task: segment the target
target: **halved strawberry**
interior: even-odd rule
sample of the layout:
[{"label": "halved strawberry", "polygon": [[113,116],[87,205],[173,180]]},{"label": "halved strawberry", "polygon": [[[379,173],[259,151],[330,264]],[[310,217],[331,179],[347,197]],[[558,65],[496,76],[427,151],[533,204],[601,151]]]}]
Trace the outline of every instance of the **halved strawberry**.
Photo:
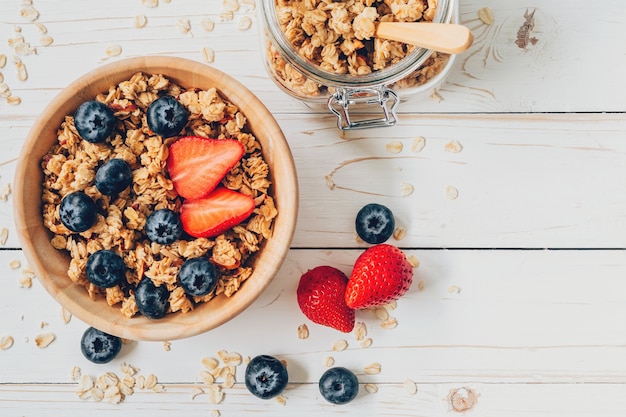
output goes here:
[{"label": "halved strawberry", "polygon": [[224,177],[244,155],[244,147],[239,141],[232,139],[210,139],[193,136],[186,136],[179,139],[170,145],[167,161],[167,169],[176,191],[180,196],[186,199],[195,199],[204,197],[216,188]]},{"label": "halved strawberry", "polygon": [[254,200],[250,196],[219,186],[207,196],[202,198],[192,200],[188,199],[183,202],[180,213],[180,218],[184,231],[194,237],[214,237],[235,226],[250,216],[255,206]]}]

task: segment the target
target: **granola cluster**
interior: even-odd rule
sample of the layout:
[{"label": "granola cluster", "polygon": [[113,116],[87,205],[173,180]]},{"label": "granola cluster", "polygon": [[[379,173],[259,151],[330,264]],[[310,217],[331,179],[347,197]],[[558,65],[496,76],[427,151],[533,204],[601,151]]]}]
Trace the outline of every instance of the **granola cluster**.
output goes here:
[{"label": "granola cluster", "polygon": [[[392,66],[407,56],[415,47],[404,43],[375,37],[375,26],[377,22],[397,21],[404,22],[433,21],[437,8],[437,0],[348,0],[339,2],[331,0],[275,0],[277,17],[282,31],[298,53],[324,71],[337,74],[364,75]],[[273,44],[268,43],[268,57],[271,67],[287,88],[306,96],[317,96],[326,92],[326,88],[303,75],[283,59],[279,52]],[[398,87],[403,88],[421,85],[440,72],[448,61],[450,55],[434,52],[422,67],[402,80]]]},{"label": "granola cluster", "polygon": [[[205,302],[220,294],[233,295],[254,270],[246,262],[271,235],[273,219],[278,215],[270,192],[269,165],[264,161],[260,143],[248,129],[245,115],[234,105],[223,98],[215,88],[207,90],[185,89],[161,75],[137,73],[128,80],[120,83],[94,98],[112,108],[118,121],[113,134],[105,143],[92,143],[82,140],[75,129],[73,116],[67,116],[57,132],[58,141],[42,159],[44,178],[42,199],[44,224],[53,234],[51,242],[54,247],[68,252],[71,258],[68,275],[75,283],[84,286],[90,298],[105,297],[109,305],[119,305],[124,316],[131,317],[138,313],[133,290],[142,278],[147,277],[157,285],[166,285],[169,291],[169,312],[189,312],[198,303]],[[165,139],[149,130],[146,120],[146,109],[155,99],[166,94],[174,96],[189,110],[189,122],[181,135],[236,139],[244,145],[245,155],[223,180],[224,186],[253,197],[257,206],[249,220],[213,239],[201,238],[181,239],[168,245],[150,242],[144,232],[145,220],[155,210],[165,208],[178,211],[182,202],[166,172],[168,144],[176,138]],[[185,259],[207,255],[220,269],[220,279],[215,290],[203,297],[189,297],[177,282],[177,274]],[[99,288],[88,281],[85,271],[88,256],[101,249],[113,250],[122,257],[127,268],[126,282],[108,289]],[[75,233],[66,228],[60,220],[59,206],[63,196],[80,189],[96,201],[99,209],[96,223],[85,232]],[[113,158],[123,158],[133,168],[133,184],[114,198],[101,194],[93,183],[98,166]]]}]

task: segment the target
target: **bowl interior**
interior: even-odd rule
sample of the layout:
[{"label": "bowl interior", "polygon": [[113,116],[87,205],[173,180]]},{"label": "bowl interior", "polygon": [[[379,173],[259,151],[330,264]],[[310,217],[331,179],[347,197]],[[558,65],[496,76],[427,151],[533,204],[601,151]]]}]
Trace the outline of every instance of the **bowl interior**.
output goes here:
[{"label": "bowl interior", "polygon": [[[55,97],[35,122],[23,146],[16,170],[14,186],[14,206],[16,227],[27,260],[48,292],[70,312],[81,320],[98,329],[127,339],[144,340],[172,340],[192,336],[219,326],[237,315],[253,302],[274,277],[288,252],[297,219],[298,191],[295,167],[289,147],[280,128],[267,108],[246,88],[232,77],[206,65],[186,59],[161,56],[148,56],[121,60],[101,67],[83,76],[71,84]],[[54,248],[50,242],[52,235],[43,224],[41,199],[43,178],[41,159],[53,145],[57,137],[57,130],[66,115],[72,114],[81,103],[127,79],[137,72],[164,75],[183,87],[207,89],[214,87],[229,101],[241,109],[247,118],[249,127],[262,145],[264,158],[270,167],[273,195],[278,212],[273,228],[273,235],[253,259],[254,273],[232,297],[221,295],[206,303],[199,304],[192,312],[168,314],[165,318],[154,320],[139,316],[130,319],[123,316],[116,306],[110,307],[104,299],[91,300],[83,287],[73,283],[67,274],[69,255]]]}]

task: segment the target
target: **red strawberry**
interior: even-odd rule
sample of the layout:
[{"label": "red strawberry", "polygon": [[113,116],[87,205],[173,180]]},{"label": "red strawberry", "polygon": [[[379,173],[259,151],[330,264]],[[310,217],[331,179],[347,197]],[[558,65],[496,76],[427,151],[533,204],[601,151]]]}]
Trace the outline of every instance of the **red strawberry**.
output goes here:
[{"label": "red strawberry", "polygon": [[184,231],[190,235],[196,237],[212,237],[216,236],[238,224],[250,216],[255,206],[254,200],[249,196],[220,186],[204,198],[184,201],[180,211],[180,218]]},{"label": "red strawberry", "polygon": [[397,247],[387,244],[381,244],[371,247],[364,251],[357,259],[347,285],[345,296],[346,303],[350,308],[361,309],[384,305],[403,296],[408,290],[412,282],[413,270],[404,253]]},{"label": "red strawberry", "polygon": [[239,141],[232,139],[209,139],[192,136],[185,136],[170,145],[168,158],[166,162],[169,175],[178,194],[187,199],[197,199],[205,196],[213,190],[244,155],[244,147]]},{"label": "red strawberry", "polygon": [[345,291],[348,278],[344,273],[334,267],[326,266],[318,266],[308,271],[301,276],[297,290],[297,298],[299,306],[304,315],[313,322],[333,328],[346,333],[353,330],[355,323],[355,311],[347,306],[345,302]]}]

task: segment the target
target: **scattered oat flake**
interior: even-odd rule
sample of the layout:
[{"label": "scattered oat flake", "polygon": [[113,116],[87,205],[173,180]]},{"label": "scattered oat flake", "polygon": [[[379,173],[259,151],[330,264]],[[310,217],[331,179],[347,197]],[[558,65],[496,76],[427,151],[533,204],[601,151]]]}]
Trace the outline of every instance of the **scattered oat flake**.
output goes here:
[{"label": "scattered oat flake", "polygon": [[402,227],[398,227],[394,229],[393,234],[393,238],[398,241],[404,239],[407,233],[406,229]]},{"label": "scattered oat flake", "polygon": [[417,390],[417,385],[414,381],[410,379],[406,379],[403,384],[406,393],[410,395],[414,395],[417,393],[418,389]]},{"label": "scattered oat flake", "polygon": [[9,264],[9,267],[12,269],[17,269],[21,267],[21,261],[17,259],[13,259]]},{"label": "scattered oat flake", "polygon": [[37,28],[40,33],[44,34],[48,32],[47,27],[43,24],[39,22],[35,22],[34,24],[36,28]]},{"label": "scattered oat flake", "polygon": [[61,317],[64,323],[69,324],[72,318],[72,314],[69,311],[62,307],[61,308]]},{"label": "scattered oat flake", "polygon": [[42,328],[42,329],[47,326],[49,325],[49,323],[44,321],[43,320],[40,324],[40,328]]},{"label": "scattered oat flake", "polygon": [[230,352],[224,351],[222,352],[226,352],[219,356],[227,367],[235,367],[241,365],[243,361],[242,355],[236,352]]},{"label": "scattered oat flake", "polygon": [[447,288],[448,293],[455,293],[457,294],[461,292],[461,288],[455,285],[452,285]]},{"label": "scattered oat flake", "polygon": [[114,57],[119,56],[122,52],[122,48],[120,45],[116,44],[111,44],[107,46],[105,50],[105,54],[109,57]]},{"label": "scattered oat flake", "polygon": [[368,383],[363,386],[368,393],[373,394],[378,392],[378,387],[376,384],[370,383]]},{"label": "scattered oat flake", "polygon": [[14,340],[12,336],[4,336],[0,338],[0,349],[3,350],[7,350],[13,346],[14,342]]},{"label": "scattered oat flake", "polygon": [[304,340],[304,339],[308,339],[309,335],[309,330],[307,325],[306,324],[302,324],[298,326],[297,332],[298,338]]},{"label": "scattered oat flake", "polygon": [[458,153],[462,151],[463,147],[460,142],[456,140],[452,140],[445,145],[445,151],[453,153]]},{"label": "scattered oat flake", "polygon": [[213,409],[212,411],[211,409],[210,416],[213,417],[219,417],[221,416],[221,412],[219,410],[215,409]]},{"label": "scattered oat flake", "polygon": [[459,193],[458,189],[452,186],[447,186],[446,189],[446,194],[449,200],[455,200],[458,198],[459,194]]},{"label": "scattered oat flake", "polygon": [[6,55],[2,54],[0,54],[0,68],[4,68],[5,67],[7,62],[7,58]]},{"label": "scattered oat flake", "polygon": [[275,401],[282,406],[285,406],[287,401],[287,399],[285,396],[281,395],[280,395],[276,397],[275,396]]},{"label": "scattered oat flake", "polygon": [[54,40],[50,35],[44,35],[40,37],[40,44],[43,46],[49,46],[53,44]]},{"label": "scattered oat flake", "polygon": [[200,23],[202,28],[206,31],[209,32],[213,31],[215,26],[215,22],[212,20],[208,18],[203,18]]},{"label": "scattered oat flake", "polygon": [[413,140],[411,148],[412,152],[417,153],[421,152],[424,149],[426,142],[425,138],[423,136],[419,136]]},{"label": "scattered oat flake", "polygon": [[425,287],[425,282],[424,280],[420,280],[417,284],[418,289],[419,291],[423,291]]},{"label": "scattered oat flake", "polygon": [[202,49],[202,53],[205,61],[208,63],[213,63],[215,58],[215,53],[213,49],[209,47],[203,47]]},{"label": "scattered oat flake", "polygon": [[240,3],[245,6],[246,6],[246,10],[250,11],[256,9],[256,1],[254,0],[240,0]]},{"label": "scattered oat flake", "polygon": [[443,98],[439,93],[437,89],[435,89],[431,94],[431,99],[437,103],[440,103],[442,100],[443,102]]},{"label": "scattered oat flake", "polygon": [[[9,105],[17,105],[21,104],[22,99],[18,96],[12,95],[10,95],[6,100]],[[5,201],[6,201],[6,199],[2,199]]]},{"label": "scattered oat flake", "polygon": [[35,342],[36,346],[43,349],[44,348],[48,347],[56,338],[56,336],[52,333],[43,333],[36,336],[35,337]]},{"label": "scattered oat flake", "polygon": [[389,142],[386,144],[386,148],[387,152],[391,153],[396,154],[400,153],[403,149],[403,146],[402,142],[398,141],[391,141],[393,142]]},{"label": "scattered oat flake", "polygon": [[239,20],[237,25],[237,29],[241,31],[249,30],[252,25],[252,21],[250,17],[246,16],[242,16]]},{"label": "scattered oat flake", "polygon": [[4,76],[2,72],[0,72],[0,83],[3,83],[4,79]]},{"label": "scattered oat flake", "polygon": [[81,377],[82,372],[79,366],[74,365],[71,370],[70,372],[70,376],[73,381],[78,381]]},{"label": "scattered oat flake", "polygon": [[336,341],[333,346],[333,351],[344,351],[348,346],[348,342],[344,339],[340,339]]},{"label": "scattered oat flake", "polygon": [[202,358],[201,362],[203,366],[209,370],[213,370],[217,368],[220,362],[216,359],[211,357],[204,357],[206,358]]},{"label": "scattered oat flake", "polygon": [[178,29],[182,34],[186,34],[190,32],[191,28],[191,24],[189,19],[185,18],[179,18],[176,23],[176,25]]},{"label": "scattered oat flake", "polygon": [[478,10],[478,16],[480,20],[484,23],[488,25],[491,25],[494,21],[494,15],[492,10],[488,7],[484,7]]},{"label": "scattered oat flake", "polygon": [[222,402],[224,397],[221,386],[217,385],[210,385],[207,387],[209,400],[214,404],[218,404]]},{"label": "scattered oat flake", "polygon": [[163,347],[165,351],[171,351],[171,342],[169,341],[163,341]]},{"label": "scattered oat flake", "polygon": [[413,268],[415,268],[419,267],[420,263],[420,262],[415,255],[410,255],[407,259]]},{"label": "scattered oat flake", "polygon": [[375,362],[368,365],[364,368],[364,372],[369,375],[373,375],[378,374],[381,372],[382,368],[381,364],[377,362]]},{"label": "scattered oat flake", "polygon": [[389,315],[388,310],[383,307],[381,307],[375,309],[375,314],[376,318],[383,321],[389,318]]},{"label": "scattered oat flake", "polygon": [[134,24],[136,28],[142,28],[146,26],[148,21],[147,17],[144,15],[136,15],[134,19]]},{"label": "scattered oat flake", "polygon": [[324,364],[327,367],[332,367],[335,363],[335,359],[331,356],[327,356],[325,359]]},{"label": "scattered oat flake", "polygon": [[355,339],[358,341],[362,341],[365,337],[367,334],[367,328],[365,323],[360,321],[356,323],[354,329]]},{"label": "scattered oat flake", "polygon": [[15,63],[17,76],[18,80],[22,81],[26,81],[28,78],[28,73],[25,65],[22,60],[18,57],[14,55],[14,61]]},{"label": "scattered oat flake", "polygon": [[220,21],[223,22],[232,21],[234,18],[234,13],[231,11],[224,11],[219,15],[220,17]]},{"label": "scattered oat flake", "polygon": [[20,11],[20,15],[25,19],[30,22],[32,22],[36,21],[39,17],[39,13],[34,7],[30,6],[25,6],[27,7],[23,7]]},{"label": "scattered oat flake", "polygon": [[19,280],[19,284],[21,288],[31,288],[32,286],[32,278],[29,276],[22,276]]},{"label": "scattered oat flake", "polygon": [[393,328],[397,327],[398,323],[396,318],[390,317],[390,318],[382,322],[380,326],[384,329],[387,330],[393,329]]},{"label": "scattered oat flake", "polygon": [[360,344],[362,348],[367,348],[371,346],[373,342],[374,341],[370,338],[365,338]]},{"label": "scattered oat flake", "polygon": [[156,376],[154,374],[150,374],[145,378],[144,387],[148,389],[152,389],[156,386],[158,381]]},{"label": "scattered oat flake", "polygon": [[191,391],[191,399],[193,400],[198,396],[204,394],[205,392],[202,388],[198,387],[193,387]]},{"label": "scattered oat flake", "polygon": [[223,0],[222,4],[224,11],[231,12],[235,12],[239,10],[239,1],[237,0]]},{"label": "scattered oat flake", "polygon": [[210,385],[214,383],[215,381],[215,377],[210,372],[206,371],[201,371],[199,375],[200,380],[204,383],[208,385]]},{"label": "scattered oat flake", "polygon": [[8,239],[9,232],[7,228],[3,228],[1,229],[0,230],[0,245],[5,245]]},{"label": "scattered oat flake", "polygon": [[384,309],[388,311],[392,311],[396,309],[397,307],[397,300],[394,300],[382,306]]},{"label": "scattered oat flake", "polygon": [[412,184],[406,183],[402,183],[400,189],[402,197],[407,197],[414,193],[414,188]]},{"label": "scattered oat flake", "polygon": [[158,0],[142,0],[142,3],[145,7],[154,8],[158,6]]}]

